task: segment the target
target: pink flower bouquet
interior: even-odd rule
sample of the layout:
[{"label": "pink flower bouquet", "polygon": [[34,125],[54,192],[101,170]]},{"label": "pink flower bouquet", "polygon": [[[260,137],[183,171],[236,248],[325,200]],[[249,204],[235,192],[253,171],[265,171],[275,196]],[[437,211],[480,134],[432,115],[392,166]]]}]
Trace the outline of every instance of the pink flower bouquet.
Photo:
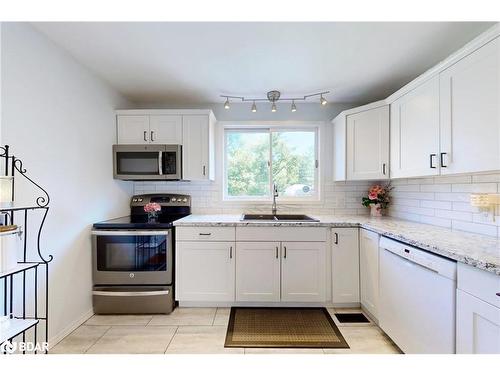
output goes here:
[{"label": "pink flower bouquet", "polygon": [[156,203],[149,203],[144,206],[144,210],[148,215],[148,222],[155,223],[158,217],[158,213],[162,210],[160,204]]},{"label": "pink flower bouquet", "polygon": [[381,209],[387,208],[390,202],[390,191],[394,188],[389,185],[383,186],[379,185],[375,185],[370,188],[368,192],[368,197],[363,197],[362,202],[363,206],[367,207],[371,207],[375,206],[377,211],[379,215],[375,215],[380,217],[381,213]]}]

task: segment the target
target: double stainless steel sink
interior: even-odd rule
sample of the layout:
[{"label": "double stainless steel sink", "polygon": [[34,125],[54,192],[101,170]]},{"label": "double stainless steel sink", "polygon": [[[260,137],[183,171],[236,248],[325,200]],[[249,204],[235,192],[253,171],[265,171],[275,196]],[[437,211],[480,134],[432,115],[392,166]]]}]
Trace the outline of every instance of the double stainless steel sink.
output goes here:
[{"label": "double stainless steel sink", "polygon": [[269,214],[243,214],[241,220],[242,221],[278,221],[301,222],[320,222],[316,219],[307,215],[297,214],[275,214],[277,215]]}]

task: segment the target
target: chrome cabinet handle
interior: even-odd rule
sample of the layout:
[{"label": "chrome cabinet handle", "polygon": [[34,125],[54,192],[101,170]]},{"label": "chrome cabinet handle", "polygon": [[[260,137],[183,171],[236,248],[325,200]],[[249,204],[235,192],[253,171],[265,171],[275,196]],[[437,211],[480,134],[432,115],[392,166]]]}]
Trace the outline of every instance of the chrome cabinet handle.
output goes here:
[{"label": "chrome cabinet handle", "polygon": [[150,138],[153,143],[155,141],[154,136],[154,131],[151,131],[150,134]]},{"label": "chrome cabinet handle", "polygon": [[335,237],[334,244],[338,244],[339,242],[339,238],[338,233],[335,232]]},{"label": "chrome cabinet handle", "polygon": [[277,245],[276,247],[276,255],[275,256],[277,260],[279,256],[279,249]]},{"label": "chrome cabinet handle", "polygon": [[287,256],[287,249],[285,245],[284,247],[284,256],[285,260]]},{"label": "chrome cabinet handle", "polygon": [[210,233],[199,233],[200,236],[209,236],[212,234]]},{"label": "chrome cabinet handle", "polygon": [[383,175],[386,175],[386,163],[383,163],[382,170],[383,168]]},{"label": "chrome cabinet handle", "polygon": [[496,296],[500,297],[500,292],[499,292],[495,294],[497,295]]},{"label": "chrome cabinet handle", "polygon": [[205,177],[206,173],[206,166],[203,166],[203,174]]},{"label": "chrome cabinet handle", "polygon": [[162,151],[159,151],[158,157],[159,171],[159,175],[163,175],[163,171],[162,158]]},{"label": "chrome cabinet handle", "polygon": [[144,141],[147,142],[147,131],[144,131],[143,136]]},{"label": "chrome cabinet handle", "polygon": [[228,258],[232,259],[232,252],[233,248],[234,247],[230,246],[230,257]]},{"label": "chrome cabinet handle", "polygon": [[444,164],[444,156],[448,154],[445,152],[441,152],[440,155],[440,161],[441,167],[445,168],[448,166]]},{"label": "chrome cabinet handle", "polygon": [[436,167],[433,162],[433,158],[437,156],[436,154],[430,154],[430,168],[435,169],[436,169]]}]

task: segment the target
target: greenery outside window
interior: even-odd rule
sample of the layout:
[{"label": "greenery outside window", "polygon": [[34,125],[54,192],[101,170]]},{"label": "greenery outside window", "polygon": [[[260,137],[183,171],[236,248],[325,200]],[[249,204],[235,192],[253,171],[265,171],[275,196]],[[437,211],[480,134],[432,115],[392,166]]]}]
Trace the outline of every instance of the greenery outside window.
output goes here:
[{"label": "greenery outside window", "polygon": [[319,199],[318,162],[318,128],[314,127],[287,129],[276,127],[268,128],[225,128],[225,163],[224,184],[225,200],[267,200],[271,199],[272,185],[276,184],[281,200],[315,200]]}]

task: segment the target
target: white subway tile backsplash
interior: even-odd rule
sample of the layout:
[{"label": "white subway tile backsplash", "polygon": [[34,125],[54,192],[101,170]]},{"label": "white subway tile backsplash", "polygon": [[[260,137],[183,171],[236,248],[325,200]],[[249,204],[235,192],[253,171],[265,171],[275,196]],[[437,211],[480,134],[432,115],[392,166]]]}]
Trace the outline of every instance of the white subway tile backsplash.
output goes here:
[{"label": "white subway tile backsplash", "polygon": [[497,183],[473,183],[471,184],[453,184],[452,189],[453,192],[460,192],[481,193],[496,193],[498,190]]},{"label": "white subway tile backsplash", "polygon": [[500,173],[478,174],[454,176],[438,176],[431,178],[424,178],[395,180],[394,187],[393,204],[388,211],[390,216],[416,221],[433,225],[440,226],[492,236],[500,236],[500,217],[494,218],[492,214],[481,214],[478,209],[470,205],[470,193],[495,193],[500,192]]}]

